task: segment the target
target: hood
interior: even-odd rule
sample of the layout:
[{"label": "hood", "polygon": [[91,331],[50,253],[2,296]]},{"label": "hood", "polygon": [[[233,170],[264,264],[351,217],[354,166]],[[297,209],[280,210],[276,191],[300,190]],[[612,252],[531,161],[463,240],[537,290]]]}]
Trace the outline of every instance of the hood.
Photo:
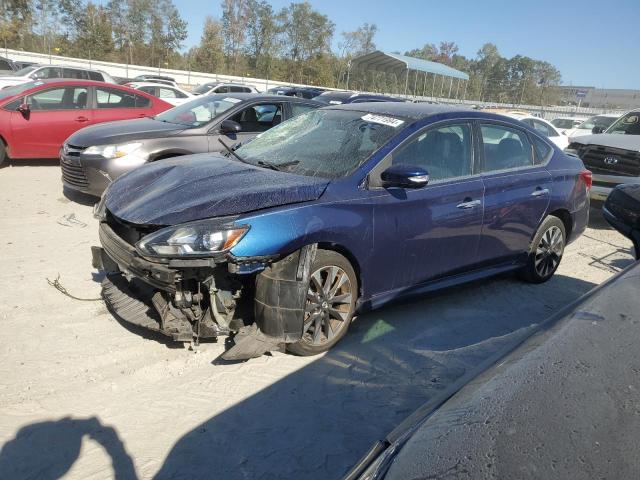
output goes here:
[{"label": "hood", "polygon": [[585,145],[594,145],[621,149],[633,151],[640,151],[640,135],[605,134],[600,134],[584,135],[570,138],[570,142],[576,142]]},{"label": "hood", "polygon": [[208,218],[240,214],[271,207],[314,200],[320,198],[330,180],[280,172],[250,165],[215,154],[198,154],[152,163],[132,171],[116,180],[107,190],[105,201],[107,209],[118,218],[134,224],[161,225],[170,225]]},{"label": "hood", "polygon": [[185,130],[184,126],[164,122],[148,118],[124,120],[102,123],[95,125],[86,127],[76,132],[68,138],[67,143],[77,146],[86,147],[97,145],[119,144],[134,141],[155,138],[165,137],[177,134]]}]

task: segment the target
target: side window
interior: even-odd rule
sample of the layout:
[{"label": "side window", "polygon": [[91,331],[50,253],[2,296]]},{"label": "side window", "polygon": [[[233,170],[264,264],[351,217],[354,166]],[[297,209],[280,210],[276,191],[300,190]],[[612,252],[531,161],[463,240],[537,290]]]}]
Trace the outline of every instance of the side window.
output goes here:
[{"label": "side window", "polygon": [[536,120],[532,120],[534,129],[539,132],[543,135],[547,137],[556,136],[556,133],[551,129],[543,122]]},{"label": "side window", "polygon": [[62,70],[63,78],[76,79],[86,79],[88,78],[85,71],[76,69],[68,68],[63,68]]},{"label": "side window", "polygon": [[232,117],[231,119],[239,123],[242,127],[242,132],[263,132],[280,123],[282,116],[282,110],[280,104],[262,104],[246,108]]},{"label": "side window", "polygon": [[428,129],[414,138],[397,153],[393,154],[392,164],[396,165],[400,164],[420,167],[425,169],[429,174],[431,181],[442,180],[472,175],[472,151],[471,128],[470,124],[464,123]]},{"label": "side window", "polygon": [[161,98],[177,98],[175,90],[171,89],[172,88],[159,87],[159,95],[157,95]]},{"label": "side window", "polygon": [[139,95],[135,95],[135,107],[138,108],[151,108],[152,104],[151,100],[149,98]]},{"label": "side window", "polygon": [[99,81],[104,81],[104,79],[101,73],[93,71],[89,71],[87,72],[90,80]]},{"label": "side window", "polygon": [[34,76],[39,79],[43,79],[60,78],[61,75],[60,68],[56,67],[45,67],[38,70],[34,73]]},{"label": "side window", "polygon": [[292,117],[314,110],[317,108],[316,106],[303,104],[292,103],[291,106]]},{"label": "side window", "polygon": [[97,109],[121,108],[135,108],[136,104],[136,95],[122,90],[98,87],[96,90]]},{"label": "side window", "polygon": [[176,98],[187,98],[187,95],[180,91],[175,89],[170,89],[175,97]]},{"label": "side window", "polygon": [[482,141],[484,154],[484,163],[482,171],[487,172],[508,169],[527,167],[533,165],[532,147],[524,132],[514,129],[497,125],[489,125],[485,124],[481,126]]},{"label": "side window", "polygon": [[156,87],[150,86],[142,86],[144,87],[140,87],[139,90],[149,94],[152,95],[157,96],[155,92]]},{"label": "side window", "polygon": [[532,141],[536,155],[535,164],[540,165],[546,164],[553,152],[553,148],[545,142],[539,138],[531,134]]},{"label": "side window", "polygon": [[238,86],[230,86],[229,88],[230,92],[237,93],[242,93],[246,91],[244,87]]},{"label": "side window", "polygon": [[223,86],[216,88],[214,91],[214,93],[229,93],[230,91],[228,86]]},{"label": "side window", "polygon": [[7,60],[1,59],[0,60],[0,70],[13,70],[10,64]]},{"label": "side window", "polygon": [[27,99],[27,103],[29,103],[31,110],[37,111],[52,110],[62,110],[83,109],[87,107],[87,88],[83,87],[67,87],[65,88],[55,88],[41,91],[31,95]]}]

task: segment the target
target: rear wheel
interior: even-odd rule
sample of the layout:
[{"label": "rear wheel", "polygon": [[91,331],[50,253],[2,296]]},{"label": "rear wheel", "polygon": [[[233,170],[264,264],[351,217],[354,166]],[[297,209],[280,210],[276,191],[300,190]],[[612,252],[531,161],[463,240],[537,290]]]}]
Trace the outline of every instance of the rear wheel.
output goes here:
[{"label": "rear wheel", "polygon": [[0,166],[4,165],[3,164],[8,158],[5,145],[4,144],[2,140],[0,138]]},{"label": "rear wheel", "polygon": [[318,250],[310,271],[310,279],[307,291],[306,303],[303,321],[303,336],[298,342],[287,345],[287,349],[294,354],[305,356],[314,355],[327,351],[337,343],[346,333],[354,313],[358,290],[357,279],[354,271],[349,261],[343,256],[335,252],[327,250]]},{"label": "rear wheel", "polygon": [[533,283],[541,283],[545,282],[551,278],[557,269],[562,258],[566,241],[566,230],[564,224],[558,217],[552,216],[548,216],[543,222],[537,232],[532,243],[525,267],[520,272],[520,276],[526,281]]}]

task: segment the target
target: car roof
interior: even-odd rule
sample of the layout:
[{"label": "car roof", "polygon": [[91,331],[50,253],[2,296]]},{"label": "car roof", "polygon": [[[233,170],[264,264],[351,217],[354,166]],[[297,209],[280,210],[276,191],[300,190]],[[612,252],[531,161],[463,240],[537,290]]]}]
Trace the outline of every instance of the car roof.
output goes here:
[{"label": "car roof", "polygon": [[327,105],[323,109],[329,109],[359,111],[382,115],[393,115],[415,120],[419,120],[434,115],[446,113],[465,112],[478,112],[468,108],[464,108],[456,106],[439,104],[414,103],[406,102],[363,102],[361,103],[354,103],[335,105]]},{"label": "car roof", "polygon": [[257,100],[263,100],[279,102],[286,101],[290,102],[294,101],[306,103],[310,103],[323,106],[325,105],[313,100],[296,97],[289,97],[280,95],[257,93],[234,92],[232,93],[215,93],[207,96],[225,97],[234,98],[244,101]]},{"label": "car roof", "polygon": [[180,89],[181,88],[174,86],[176,85],[171,85],[163,83],[159,83],[148,81],[133,81],[131,82],[127,82],[127,84],[122,86],[132,85],[139,86],[146,86],[163,87],[176,88]]}]

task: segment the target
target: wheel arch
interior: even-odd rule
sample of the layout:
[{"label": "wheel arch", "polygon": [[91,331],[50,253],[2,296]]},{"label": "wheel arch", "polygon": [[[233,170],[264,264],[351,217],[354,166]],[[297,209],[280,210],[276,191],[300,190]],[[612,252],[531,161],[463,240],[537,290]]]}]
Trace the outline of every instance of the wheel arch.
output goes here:
[{"label": "wheel arch", "polygon": [[561,208],[553,211],[548,214],[548,215],[557,217],[562,221],[565,227],[566,238],[567,242],[571,235],[573,228],[573,220],[570,212],[567,209]]},{"label": "wheel arch", "polygon": [[361,268],[359,263],[356,257],[349,249],[342,245],[334,242],[318,242],[317,245],[318,249],[328,250],[333,251],[340,254],[346,258],[349,262],[353,268],[356,275],[356,280],[358,284],[358,289],[359,297],[362,297],[363,291],[363,284],[361,274]]}]

